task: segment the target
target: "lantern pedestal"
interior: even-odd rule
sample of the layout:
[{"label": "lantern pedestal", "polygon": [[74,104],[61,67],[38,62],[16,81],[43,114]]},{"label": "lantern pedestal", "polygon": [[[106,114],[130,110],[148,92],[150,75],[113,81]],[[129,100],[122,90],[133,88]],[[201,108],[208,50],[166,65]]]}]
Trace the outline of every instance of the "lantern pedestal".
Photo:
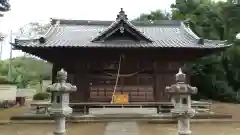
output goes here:
[{"label": "lantern pedestal", "polygon": [[178,121],[178,126],[179,132],[178,130],[179,134],[180,135],[190,135],[191,134],[190,125],[190,118],[179,118]]},{"label": "lantern pedestal", "polygon": [[64,135],[66,131],[65,128],[65,118],[66,120],[65,116],[57,116],[59,117],[55,117],[55,121],[56,127],[54,134],[55,135]]}]

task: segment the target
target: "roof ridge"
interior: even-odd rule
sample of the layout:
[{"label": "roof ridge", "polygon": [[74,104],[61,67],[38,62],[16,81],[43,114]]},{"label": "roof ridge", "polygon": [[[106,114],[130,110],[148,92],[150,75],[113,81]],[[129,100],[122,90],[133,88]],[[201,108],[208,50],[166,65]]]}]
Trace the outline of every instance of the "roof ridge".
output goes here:
[{"label": "roof ridge", "polygon": [[59,26],[58,22],[57,24],[53,25],[51,25],[51,26],[46,32],[43,36],[40,37],[48,37],[51,33],[52,35],[52,31],[57,27],[55,26]]},{"label": "roof ridge", "polygon": [[[60,24],[65,25],[105,25],[109,26],[110,25],[117,20],[84,20],[68,19],[63,19],[55,18],[51,18],[51,23],[54,24],[58,21],[60,21]],[[164,25],[175,26],[180,26],[182,21],[183,20],[158,20],[150,22],[151,21],[142,21],[130,20],[132,21],[128,21],[131,22],[133,25],[138,26],[157,26],[162,25],[160,26]]]},{"label": "roof ridge", "polygon": [[56,27],[57,29],[59,27],[59,23],[55,23],[57,24],[52,25],[54,24],[51,24],[50,28],[47,30],[45,34],[41,35],[37,35],[32,38],[29,37],[28,39],[21,39],[21,36],[18,36],[18,38],[15,38],[15,41],[19,40],[24,41],[35,41],[41,39],[39,38],[44,38],[45,39],[51,36],[56,29],[57,31]]},{"label": "roof ridge", "polygon": [[201,42],[199,41],[202,40],[202,38],[200,37],[192,31],[189,27],[184,24],[184,22],[181,22],[181,24],[180,29],[184,31],[183,32],[187,35],[186,36],[197,41],[197,42]]},{"label": "roof ridge", "polygon": [[[135,20],[129,21],[125,13],[122,9],[117,17],[118,23],[123,20],[120,25],[116,25],[116,21],[84,20],[57,19],[51,18],[51,28],[41,37],[32,37],[36,39],[20,39],[15,39],[15,43],[12,43],[13,46],[17,48],[27,47],[52,48],[65,48],[69,47],[78,48],[136,48],[187,48],[204,49],[225,48],[231,45],[226,45],[226,43],[222,41],[204,40],[191,30],[183,21],[177,20],[168,20],[146,21],[139,21]],[[90,42],[94,36],[100,35],[99,39],[102,41],[110,36],[114,32],[124,32],[125,29],[138,39],[146,41],[146,36],[154,42],[123,42],[119,40],[120,42],[111,43],[105,42]],[[112,27],[115,23],[115,26],[109,31],[104,34],[102,30],[106,28]],[[101,29],[102,33],[98,33]]]},{"label": "roof ridge", "polygon": [[[92,43],[93,42],[100,40],[101,36],[105,36],[106,39],[109,35],[107,36],[106,34],[109,32],[111,33],[110,36],[111,35],[117,31],[119,29],[122,34],[125,30],[123,29],[126,29],[124,23],[129,27],[133,29],[133,31],[135,31],[137,35],[138,35],[142,36],[145,41],[149,42],[153,42],[153,40],[148,37],[131,23],[128,19],[126,13],[125,15],[125,11],[121,8],[121,10],[117,16],[116,20],[109,26],[98,35],[92,39]],[[118,27],[115,30],[114,29],[113,31],[114,27]],[[119,25],[121,26],[118,26]]]},{"label": "roof ridge", "polygon": [[139,29],[135,27],[132,23],[126,20],[116,20],[116,21],[112,23],[112,24],[102,31],[100,32],[99,33],[97,36],[92,39],[93,42],[102,35],[109,31],[109,30],[119,23],[122,23],[119,21],[123,21],[128,25],[134,29],[134,30],[140,34],[145,38],[151,42],[153,42],[153,41],[150,37],[146,36],[143,32],[139,31]]},{"label": "roof ridge", "polygon": [[204,39],[205,42],[212,43],[224,44],[228,42],[227,40],[216,40]]}]

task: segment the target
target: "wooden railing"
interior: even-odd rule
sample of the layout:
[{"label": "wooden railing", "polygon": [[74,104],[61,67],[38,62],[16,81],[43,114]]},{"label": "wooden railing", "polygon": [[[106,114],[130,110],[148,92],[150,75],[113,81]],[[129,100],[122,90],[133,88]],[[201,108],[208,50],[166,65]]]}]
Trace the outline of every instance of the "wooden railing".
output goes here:
[{"label": "wooden railing", "polygon": [[[153,86],[151,85],[126,85],[128,86],[121,87],[117,87],[116,89],[116,93],[121,93],[128,94],[129,96],[129,101],[139,102],[140,101],[145,101],[152,102],[154,101],[153,90]],[[113,91],[113,85],[95,85],[90,87],[90,96],[89,100],[92,101],[98,102],[109,101],[109,103],[112,97]]]}]

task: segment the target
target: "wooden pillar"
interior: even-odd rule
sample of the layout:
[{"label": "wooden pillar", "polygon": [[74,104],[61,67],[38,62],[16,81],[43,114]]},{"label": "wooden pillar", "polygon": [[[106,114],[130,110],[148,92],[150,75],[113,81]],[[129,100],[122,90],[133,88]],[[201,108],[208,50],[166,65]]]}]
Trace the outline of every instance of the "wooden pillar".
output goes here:
[{"label": "wooden pillar", "polygon": [[163,82],[162,77],[161,75],[158,61],[154,61],[153,64],[154,70],[153,74],[154,82],[154,99],[155,97],[154,101],[156,102],[160,102],[163,95],[163,89],[162,85],[163,87]]},{"label": "wooden pillar", "polygon": [[154,79],[153,84],[154,82],[153,87],[154,101],[155,103],[157,101],[159,94],[157,90],[158,89],[157,86],[157,72],[156,71],[157,67],[157,63],[155,60],[153,63],[153,81]]},{"label": "wooden pillar", "polygon": [[179,68],[182,68],[183,72],[187,75],[187,83],[190,83],[190,79],[189,72],[184,66],[185,62],[183,61],[167,61],[155,60],[153,65],[154,69],[153,78],[154,76],[154,88],[155,102],[168,102],[170,101],[170,97],[168,93],[165,92],[165,87],[176,83],[175,78],[175,76],[178,72]]},{"label": "wooden pillar", "polygon": [[185,62],[185,63],[180,64],[182,65],[181,68],[182,66],[182,71],[185,75],[186,73],[186,82],[187,84],[191,84],[190,70],[191,69],[189,69],[185,66],[190,63]]},{"label": "wooden pillar", "polygon": [[68,72],[67,82],[73,84],[71,85],[75,85],[75,75],[72,73],[70,73]]},{"label": "wooden pillar", "polygon": [[156,98],[156,102],[168,102],[165,92],[165,88],[167,85],[167,78],[168,74],[164,73],[159,73],[157,74],[156,75],[156,92],[157,92],[156,96],[157,94]]},{"label": "wooden pillar", "polygon": [[163,96],[162,100],[165,102],[170,102],[171,101],[171,97],[169,93],[165,91],[166,86],[170,86],[174,84],[175,84],[176,80],[175,82],[175,73],[170,71],[166,71],[162,76],[163,76],[162,79],[163,84],[164,83],[163,88],[164,90],[163,89],[163,94],[162,98]]},{"label": "wooden pillar", "polygon": [[79,61],[76,65],[77,65],[75,71],[75,84],[77,87],[77,91],[71,94],[70,97],[70,101],[73,102],[79,103],[80,102],[87,102],[90,94],[89,87],[89,80],[87,66],[87,61],[83,60]]},{"label": "wooden pillar", "polygon": [[168,68],[168,62],[160,61],[155,61],[154,64],[154,83],[155,81],[154,90],[155,98],[155,102],[168,102],[170,101],[168,93],[165,92],[166,85],[167,86],[171,85],[175,82],[174,80],[174,76],[175,74],[171,72]]},{"label": "wooden pillar", "polygon": [[56,64],[53,64],[52,69],[52,84],[56,82],[56,76],[58,71],[61,70],[61,67]]}]

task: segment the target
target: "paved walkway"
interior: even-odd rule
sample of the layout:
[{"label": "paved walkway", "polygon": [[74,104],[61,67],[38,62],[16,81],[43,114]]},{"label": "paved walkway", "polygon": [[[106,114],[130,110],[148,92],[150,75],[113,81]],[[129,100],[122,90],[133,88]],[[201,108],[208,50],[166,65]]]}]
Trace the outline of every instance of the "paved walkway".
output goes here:
[{"label": "paved walkway", "polygon": [[139,135],[139,128],[137,123],[133,121],[134,122],[128,121],[130,122],[109,122],[106,127],[105,130],[105,131],[104,135]]}]

